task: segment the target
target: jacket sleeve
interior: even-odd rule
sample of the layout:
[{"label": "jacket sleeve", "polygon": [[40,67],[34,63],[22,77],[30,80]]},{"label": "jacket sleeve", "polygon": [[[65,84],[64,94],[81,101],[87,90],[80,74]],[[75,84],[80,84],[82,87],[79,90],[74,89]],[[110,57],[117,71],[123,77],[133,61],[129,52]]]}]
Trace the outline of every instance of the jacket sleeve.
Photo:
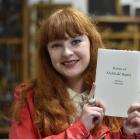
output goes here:
[{"label": "jacket sleeve", "polygon": [[115,132],[111,133],[111,138],[114,139],[140,139],[140,134],[138,134],[128,135],[124,133],[123,128],[122,128],[117,132]]},{"label": "jacket sleeve", "polygon": [[[30,117],[30,113],[27,107],[28,106],[24,106],[24,108],[22,108],[21,115],[21,124],[16,124],[18,123],[14,120],[13,119],[12,125],[10,131],[9,138],[12,139],[40,139],[41,137],[41,136],[38,129],[35,128],[31,118]],[[82,138],[86,139],[89,135],[89,131],[85,128],[85,126],[79,121],[75,123],[68,128],[63,132],[56,135],[52,135],[45,138],[46,139],[84,139]]]},{"label": "jacket sleeve", "polygon": [[10,139],[34,139],[39,138],[39,134],[38,136],[36,131],[35,133],[35,129],[34,129],[32,120],[31,120],[29,112],[27,106],[26,108],[26,104],[22,109],[20,113],[20,117],[21,121],[18,125],[17,121],[13,120],[12,119],[12,124],[10,129],[9,136]]},{"label": "jacket sleeve", "polygon": [[[20,111],[20,117],[21,123],[19,124],[14,120],[12,120],[11,128],[9,134],[9,138],[12,139],[40,139],[42,138],[38,128],[37,128],[33,122],[32,115],[34,108],[32,98],[32,92],[29,92],[27,97],[27,101],[25,105],[23,106],[22,107]],[[80,121],[77,121],[77,122],[73,124],[63,132],[56,135],[52,135],[50,136],[44,138],[46,139],[84,139],[82,138],[86,139],[90,134],[90,133]],[[16,100],[14,101],[18,102],[19,100],[19,99],[16,93]]]},{"label": "jacket sleeve", "polygon": [[[41,138],[40,134],[38,130],[35,126],[35,123],[34,125],[32,115],[34,111],[34,110],[32,94],[32,90],[31,90],[27,92],[27,96],[26,100],[27,99],[24,104],[20,109],[19,116],[20,123],[19,123],[14,119],[12,119],[11,123],[11,127],[9,133],[9,138],[12,139],[32,139]],[[25,87],[21,86],[17,88],[14,93],[15,100],[15,104],[16,103],[20,102],[20,95],[23,93],[21,92],[25,89],[21,89]]]},{"label": "jacket sleeve", "polygon": [[88,131],[82,123],[83,122],[78,121],[77,122],[73,124],[63,132],[59,134],[55,135],[52,135],[45,138],[46,139],[85,139],[89,137],[90,135],[89,131]]}]

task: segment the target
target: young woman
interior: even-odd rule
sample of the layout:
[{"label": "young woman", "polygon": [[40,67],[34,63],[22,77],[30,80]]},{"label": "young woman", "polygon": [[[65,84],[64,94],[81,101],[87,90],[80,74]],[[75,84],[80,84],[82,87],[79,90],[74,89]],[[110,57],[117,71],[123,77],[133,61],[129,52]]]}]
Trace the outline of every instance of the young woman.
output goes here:
[{"label": "young woman", "polygon": [[75,9],[69,8],[67,9],[59,10],[54,13],[48,18],[44,22],[41,26],[38,41],[39,39],[38,60],[38,69],[36,79],[32,81],[19,85],[16,89],[14,94],[16,98],[13,113],[13,119],[10,134],[10,138],[18,138],[27,139],[31,138],[38,139],[36,138],[61,139],[94,139],[113,138],[117,139],[122,138],[140,138],[140,103],[133,104],[128,111],[128,118],[124,120],[122,118],[108,117],[104,117],[105,111],[104,105],[98,101],[94,102],[92,97],[94,93],[94,87],[96,65],[97,53],[98,48],[103,46],[101,38],[91,19]]}]

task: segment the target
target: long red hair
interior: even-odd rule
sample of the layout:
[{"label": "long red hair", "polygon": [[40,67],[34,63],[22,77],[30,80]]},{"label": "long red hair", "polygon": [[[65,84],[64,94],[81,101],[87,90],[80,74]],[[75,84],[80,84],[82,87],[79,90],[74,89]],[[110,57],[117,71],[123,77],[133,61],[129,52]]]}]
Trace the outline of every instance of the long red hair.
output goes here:
[{"label": "long red hair", "polygon": [[[84,74],[84,85],[87,90],[90,90],[92,84],[95,80],[95,74],[97,58],[97,51],[99,47],[104,47],[99,33],[98,32],[92,19],[75,9],[71,8],[67,8],[65,9],[59,10],[54,13],[43,21],[39,31],[38,38],[38,62],[36,79],[32,87],[34,92],[33,97],[34,95],[34,102],[36,111],[34,117],[35,122],[38,126],[43,136],[60,133],[65,130],[70,124],[69,117],[75,115],[76,115],[76,110],[71,99],[70,98],[65,85],[63,78],[53,67],[48,53],[47,48],[48,43],[54,40],[59,39],[65,39],[67,33],[70,37],[74,37],[78,35],[83,35],[83,34],[87,35],[90,41],[90,61],[89,65]],[[104,122],[111,125],[113,123],[118,124],[115,119],[111,119],[111,123],[107,117]]]}]

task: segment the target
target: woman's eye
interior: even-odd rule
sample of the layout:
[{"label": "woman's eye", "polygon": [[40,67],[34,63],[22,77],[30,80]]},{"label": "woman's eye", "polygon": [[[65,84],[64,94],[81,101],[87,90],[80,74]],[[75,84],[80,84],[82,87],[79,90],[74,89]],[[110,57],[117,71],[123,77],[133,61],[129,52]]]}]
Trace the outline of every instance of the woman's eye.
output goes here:
[{"label": "woman's eye", "polygon": [[54,48],[58,48],[61,47],[61,44],[54,44],[50,47]]},{"label": "woman's eye", "polygon": [[82,42],[81,41],[80,39],[76,39],[71,42],[73,46],[74,45],[77,45]]}]

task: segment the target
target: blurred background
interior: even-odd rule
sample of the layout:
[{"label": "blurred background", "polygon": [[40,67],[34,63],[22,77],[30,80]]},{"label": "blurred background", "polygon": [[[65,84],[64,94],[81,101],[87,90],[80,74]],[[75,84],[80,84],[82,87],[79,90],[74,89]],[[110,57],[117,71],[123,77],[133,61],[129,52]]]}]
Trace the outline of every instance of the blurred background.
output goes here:
[{"label": "blurred background", "polygon": [[13,99],[12,93],[16,85],[26,80],[34,78],[36,70],[36,49],[37,51],[36,38],[37,32],[42,19],[46,17],[54,10],[66,7],[74,7],[82,11],[88,15],[92,17],[97,26],[97,27],[101,34],[104,43],[106,48],[119,49],[138,50],[139,52],[140,46],[140,0],[0,0],[0,138],[8,138],[9,127],[11,122],[9,118],[11,117],[11,106]]}]

